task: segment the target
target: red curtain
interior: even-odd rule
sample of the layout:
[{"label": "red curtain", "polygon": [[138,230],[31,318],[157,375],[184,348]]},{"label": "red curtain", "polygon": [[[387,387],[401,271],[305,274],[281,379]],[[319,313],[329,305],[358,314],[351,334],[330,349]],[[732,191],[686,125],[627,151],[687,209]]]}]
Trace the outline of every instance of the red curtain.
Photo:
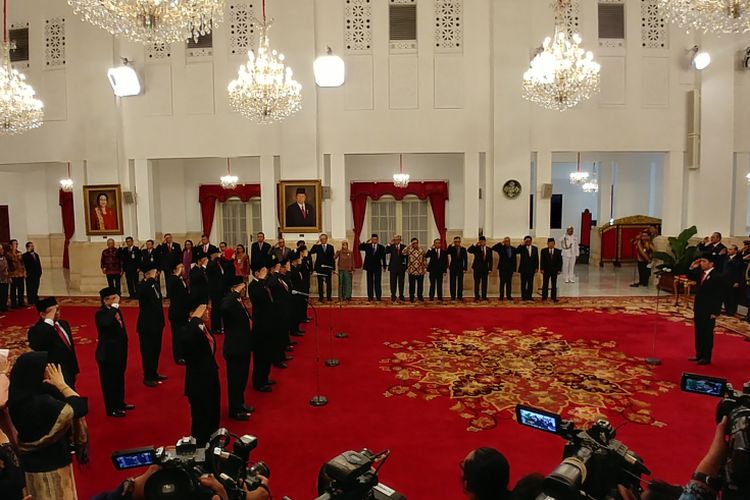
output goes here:
[{"label": "red curtain", "polygon": [[233,189],[226,189],[219,185],[210,184],[212,185],[199,185],[199,202],[201,206],[201,211],[203,230],[205,234],[210,235],[214,218],[216,202],[224,202],[228,199],[234,197],[238,197],[241,201],[246,202],[253,198],[260,197],[260,184],[241,184]]},{"label": "red curtain", "polygon": [[376,200],[386,195],[392,196],[397,200],[401,200],[408,195],[417,196],[420,200],[429,199],[437,227],[444,246],[446,237],[445,203],[448,198],[448,183],[444,181],[428,181],[424,182],[412,182],[405,188],[398,188],[389,182],[352,182],[350,188],[350,198],[352,205],[354,224],[354,261],[356,267],[361,267],[362,263],[361,254],[357,249],[360,242],[361,232],[363,227],[367,198]]},{"label": "red curtain", "polygon": [[59,191],[59,204],[61,208],[61,214],[64,236],[63,268],[68,269],[70,268],[69,256],[69,243],[75,231],[75,225],[73,199],[73,192],[66,192],[61,189]]}]

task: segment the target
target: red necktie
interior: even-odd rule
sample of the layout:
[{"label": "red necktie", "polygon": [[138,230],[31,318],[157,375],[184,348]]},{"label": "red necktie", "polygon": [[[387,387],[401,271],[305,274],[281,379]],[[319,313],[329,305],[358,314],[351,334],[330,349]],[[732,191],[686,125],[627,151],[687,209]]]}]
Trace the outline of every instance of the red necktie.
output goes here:
[{"label": "red necktie", "polygon": [[306,218],[306,210],[304,205],[303,205],[301,206],[300,206],[303,217],[304,218]]},{"label": "red necktie", "polygon": [[70,350],[71,344],[70,340],[63,330],[59,323],[54,323],[54,327],[57,333],[60,338]]},{"label": "red necktie", "polygon": [[702,285],[707,277],[707,273],[704,272],[701,277],[700,284]]}]

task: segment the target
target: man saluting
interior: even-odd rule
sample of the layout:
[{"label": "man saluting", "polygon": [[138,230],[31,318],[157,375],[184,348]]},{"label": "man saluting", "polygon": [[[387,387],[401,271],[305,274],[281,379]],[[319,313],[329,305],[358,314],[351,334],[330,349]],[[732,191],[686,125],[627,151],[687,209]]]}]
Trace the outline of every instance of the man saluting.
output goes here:
[{"label": "man saluting", "polygon": [[75,389],[76,376],[79,372],[79,368],[75,350],[71,328],[67,321],[60,318],[60,309],[54,296],[37,301],[36,308],[39,314],[39,320],[28,332],[28,339],[30,348],[35,351],[46,351],[48,355],[48,363],[60,365],[65,382],[71,389]]},{"label": "man saluting", "polygon": [[110,286],[99,291],[102,305],[95,315],[95,320],[98,333],[98,341],[96,351],[96,359],[99,369],[100,379],[107,416],[116,417],[126,417],[125,410],[133,410],[135,406],[125,403],[125,372],[127,363],[128,341],[124,318],[119,308],[120,304],[120,297],[115,289]]}]

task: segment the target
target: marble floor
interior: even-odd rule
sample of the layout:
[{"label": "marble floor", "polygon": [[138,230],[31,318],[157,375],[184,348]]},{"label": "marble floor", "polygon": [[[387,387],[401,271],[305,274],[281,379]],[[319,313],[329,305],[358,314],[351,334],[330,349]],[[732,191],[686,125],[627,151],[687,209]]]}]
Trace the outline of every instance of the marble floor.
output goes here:
[{"label": "marble floor", "polygon": [[[568,284],[558,280],[559,295],[573,297],[610,296],[639,296],[656,294],[656,289],[653,285],[647,288],[640,287],[632,288],[628,285],[635,280],[635,265],[623,265],[620,269],[608,264],[604,267],[584,265],[577,265],[576,270],[577,279],[576,283]],[[45,269],[41,282],[40,295],[72,296],[93,295],[90,293],[81,293],[70,289],[68,271],[61,269]],[[365,274],[359,270],[354,273],[353,286],[353,296],[358,297],[366,297],[366,281]],[[466,275],[464,281],[464,297],[473,298],[473,278],[470,270]],[[489,283],[489,296],[494,297],[498,296],[499,282],[497,273],[493,271]],[[383,297],[389,296],[388,276],[386,272],[383,276]],[[444,295],[448,297],[448,284],[446,279],[444,283]],[[337,292],[337,283],[334,278],[334,296]],[[427,296],[428,283],[426,278],[424,291]],[[106,280],[102,275],[102,287],[106,286]],[[317,290],[314,278],[313,280],[313,293]],[[404,292],[408,295],[408,278]]]}]

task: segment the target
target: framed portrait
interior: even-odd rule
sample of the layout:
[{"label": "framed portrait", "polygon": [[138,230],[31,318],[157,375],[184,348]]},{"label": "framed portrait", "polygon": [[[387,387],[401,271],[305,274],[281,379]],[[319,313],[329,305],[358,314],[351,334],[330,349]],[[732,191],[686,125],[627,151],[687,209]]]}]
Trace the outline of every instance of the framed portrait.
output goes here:
[{"label": "framed portrait", "polygon": [[122,211],[122,200],[121,187],[118,183],[108,185],[89,185],[83,186],[83,199],[86,224],[86,235],[91,236],[124,235]]},{"label": "framed portrait", "polygon": [[320,180],[302,180],[298,181],[280,181],[278,185],[279,217],[282,232],[301,233],[307,233],[320,232],[322,228],[322,205],[321,184]]}]

